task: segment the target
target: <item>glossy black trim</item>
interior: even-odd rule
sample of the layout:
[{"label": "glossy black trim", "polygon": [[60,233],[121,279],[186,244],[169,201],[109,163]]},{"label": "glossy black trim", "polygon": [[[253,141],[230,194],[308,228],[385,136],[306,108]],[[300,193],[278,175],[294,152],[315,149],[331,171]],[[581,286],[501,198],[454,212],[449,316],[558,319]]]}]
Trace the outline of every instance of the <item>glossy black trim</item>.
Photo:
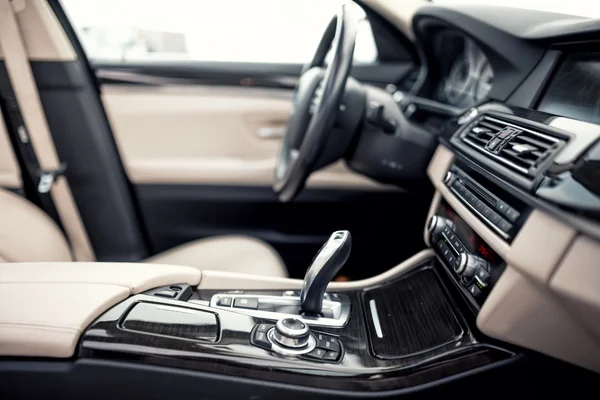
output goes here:
[{"label": "glossy black trim", "polygon": [[[341,390],[380,391],[404,388],[431,382],[482,367],[492,365],[515,355],[511,352],[480,342],[467,323],[473,316],[465,317],[444,291],[440,278],[436,278],[441,286],[428,290],[440,290],[442,298],[448,298],[451,311],[465,333],[452,341],[438,347],[415,352],[421,345],[410,347],[412,353],[400,359],[386,360],[371,355],[366,324],[369,322],[361,305],[361,291],[346,291],[353,304],[349,322],[344,328],[311,328],[314,333],[320,332],[337,336],[345,348],[345,356],[339,364],[321,364],[296,358],[281,358],[268,351],[250,345],[250,334],[257,323],[273,322],[221,309],[218,310],[222,330],[219,342],[215,345],[199,341],[192,342],[171,337],[142,335],[120,329],[118,324],[125,312],[135,303],[149,301],[156,304],[175,305],[179,302],[140,295],[134,296],[114,307],[94,322],[81,338],[78,357],[133,359],[143,364],[167,366],[297,385]],[[398,282],[410,283],[424,274],[437,274],[433,265],[429,262],[407,275],[398,278]],[[418,335],[423,327],[397,315],[404,329],[413,331],[409,336]],[[187,302],[185,306],[193,309],[215,311],[196,303]],[[419,323],[434,326],[438,321],[425,319]],[[406,288],[401,291],[406,295],[410,295]],[[393,289],[395,281],[387,284]]]},{"label": "glossy black trim", "polygon": [[518,107],[529,108],[534,108],[540,99],[547,83],[553,71],[558,64],[561,56],[561,52],[554,49],[549,49],[536,67],[516,90],[511,95],[507,100],[507,104]]},{"label": "glossy black trim", "polygon": [[[170,61],[168,62],[140,63],[131,62],[119,63],[96,62],[93,64],[98,81],[102,85],[132,84],[150,86],[177,85],[209,85],[251,87],[286,89],[294,89],[303,68],[302,64],[252,63],[244,62]],[[351,76],[362,82],[375,84],[381,86],[400,81],[410,70],[414,65],[410,62],[397,62],[391,63],[368,65],[354,65],[351,70]]]},{"label": "glossy black trim", "polygon": [[499,101],[505,101],[540,61],[545,51],[546,47],[537,43],[520,39],[492,25],[481,21],[468,14],[456,9],[437,7],[422,7],[414,16],[413,23],[417,44],[422,50],[424,59],[423,64],[427,65],[427,79],[422,79],[418,94],[427,97],[431,97],[442,75],[439,65],[450,60],[439,60],[434,52],[433,41],[436,35],[443,35],[447,32],[466,36],[473,40],[481,49],[489,61],[494,73],[494,83],[487,97]]},{"label": "glossy black trim", "polygon": [[32,61],[31,66],[48,124],[52,134],[57,152],[61,160],[67,163],[66,176],[96,256],[99,261],[138,261],[148,256],[149,252],[145,241],[143,228],[137,210],[135,198],[124,170],[98,95],[83,66],[79,61],[59,62]]}]

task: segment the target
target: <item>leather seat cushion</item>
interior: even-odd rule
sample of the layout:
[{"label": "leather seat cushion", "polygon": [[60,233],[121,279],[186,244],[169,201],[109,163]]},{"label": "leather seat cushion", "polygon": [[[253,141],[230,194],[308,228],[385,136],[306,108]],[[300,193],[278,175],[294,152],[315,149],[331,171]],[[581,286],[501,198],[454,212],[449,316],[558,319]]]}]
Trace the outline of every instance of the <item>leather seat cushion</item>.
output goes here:
[{"label": "leather seat cushion", "polygon": [[229,235],[224,235],[193,241],[158,254],[146,260],[146,262],[165,264],[191,266],[203,270],[211,270],[233,272],[274,277],[287,277],[287,270],[282,260],[276,251],[268,244],[260,240],[245,236]]},{"label": "leather seat cushion", "polygon": [[61,230],[49,216],[32,203],[14,193],[0,189],[0,262],[53,262],[72,261],[71,255],[68,244]]}]

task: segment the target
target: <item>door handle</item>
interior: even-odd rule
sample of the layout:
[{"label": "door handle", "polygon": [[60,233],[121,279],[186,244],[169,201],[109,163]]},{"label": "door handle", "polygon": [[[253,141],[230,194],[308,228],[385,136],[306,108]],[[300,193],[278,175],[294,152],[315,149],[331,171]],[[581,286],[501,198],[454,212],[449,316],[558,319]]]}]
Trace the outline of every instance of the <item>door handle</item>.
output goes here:
[{"label": "door handle", "polygon": [[258,129],[256,133],[259,138],[264,139],[278,139],[282,138],[285,134],[286,130],[286,126],[278,126],[276,127],[262,127]]}]

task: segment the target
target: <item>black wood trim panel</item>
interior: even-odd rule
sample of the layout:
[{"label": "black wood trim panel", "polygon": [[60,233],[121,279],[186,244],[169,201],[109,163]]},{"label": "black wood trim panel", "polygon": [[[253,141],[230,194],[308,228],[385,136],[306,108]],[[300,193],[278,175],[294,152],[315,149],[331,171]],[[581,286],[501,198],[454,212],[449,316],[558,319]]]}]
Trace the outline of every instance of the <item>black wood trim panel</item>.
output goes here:
[{"label": "black wood trim panel", "polygon": [[[223,309],[218,310],[221,329],[219,341],[214,344],[199,340],[193,341],[170,336],[141,334],[123,330],[118,323],[132,306],[141,302],[169,305],[185,304],[185,307],[207,311],[216,311],[196,303],[183,303],[146,295],[138,295],[128,299],[110,310],[93,323],[80,339],[79,357],[89,358],[135,360],[143,364],[158,365],[282,383],[349,391],[380,391],[414,387],[501,362],[512,357],[514,353],[478,341],[464,319],[460,310],[454,305],[444,310],[453,315],[464,334],[445,344],[420,351],[414,346],[405,353],[406,357],[392,360],[373,356],[370,348],[367,329],[367,321],[361,302],[361,291],[346,291],[352,302],[352,308],[348,324],[342,328],[312,328],[313,333],[320,332],[337,336],[345,350],[345,355],[339,364],[326,364],[294,358],[284,358],[250,344],[250,335],[255,325],[269,321]],[[420,284],[423,275],[438,280],[431,261],[404,279],[404,284]],[[430,313],[431,319],[423,319],[420,326],[414,325],[409,329],[418,330],[428,330],[428,325],[439,325],[439,313]],[[439,280],[439,286],[432,286],[428,294],[445,297],[445,293]],[[391,291],[397,286],[397,281],[388,284]],[[197,293],[204,299],[213,293]]]}]

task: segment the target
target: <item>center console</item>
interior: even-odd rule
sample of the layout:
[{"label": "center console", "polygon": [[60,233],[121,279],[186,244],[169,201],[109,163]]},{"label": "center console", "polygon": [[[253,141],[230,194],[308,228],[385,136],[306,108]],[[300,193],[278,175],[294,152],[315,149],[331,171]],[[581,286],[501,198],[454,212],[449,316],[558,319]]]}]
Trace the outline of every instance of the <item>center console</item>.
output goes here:
[{"label": "center console", "polygon": [[[196,290],[188,284],[174,284],[155,288],[128,298],[99,317],[82,335],[78,349],[78,357],[93,360],[123,358],[153,366],[174,367],[238,379],[250,378],[265,382],[298,385],[315,389],[332,389],[346,393],[357,391],[401,391],[465,373],[472,373],[513,357],[514,353],[482,341],[473,326],[475,313],[460,300],[460,294],[447,273],[446,266],[438,261],[430,250],[426,250],[382,275],[362,281],[347,283],[329,283],[349,255],[351,239],[348,231],[338,231],[333,234],[314,259],[301,285],[282,286],[278,291],[232,287],[228,290],[204,288],[200,285]],[[433,228],[435,238],[445,236]],[[452,217],[440,214],[440,220]]]}]

